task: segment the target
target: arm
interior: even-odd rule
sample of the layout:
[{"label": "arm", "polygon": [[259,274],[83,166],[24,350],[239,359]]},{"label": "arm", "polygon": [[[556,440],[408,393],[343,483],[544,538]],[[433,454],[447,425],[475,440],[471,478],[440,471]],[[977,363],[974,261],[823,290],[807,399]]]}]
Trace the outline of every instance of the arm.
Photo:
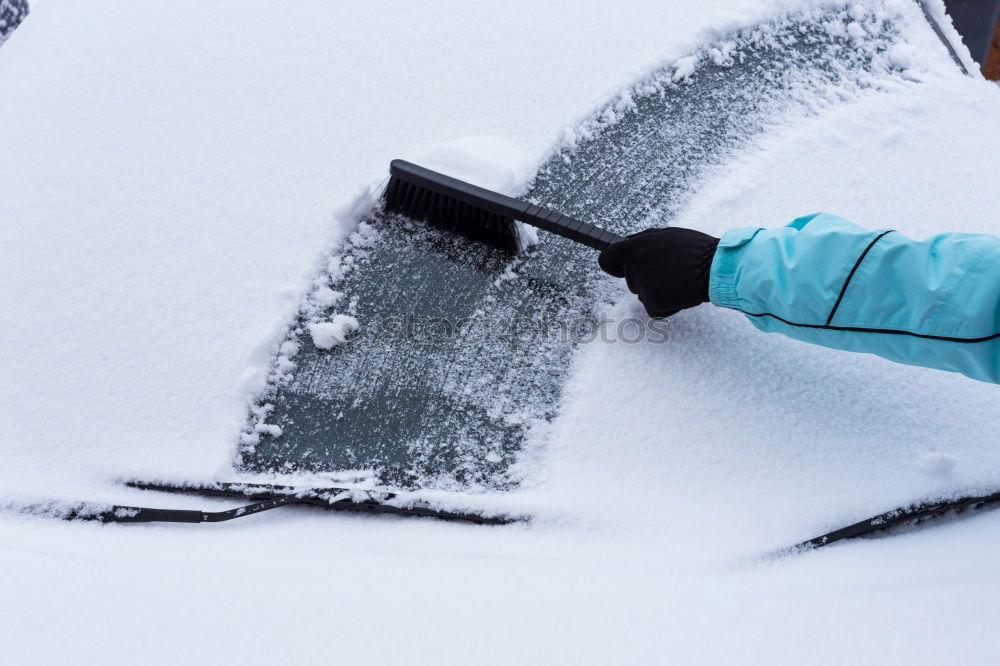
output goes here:
[{"label": "arm", "polygon": [[797,219],[779,229],[743,228],[731,230],[722,236],[712,263],[709,280],[709,298],[713,304],[742,311],[759,330],[782,333],[797,339],[837,349],[872,353],[897,362],[959,372],[972,378],[1000,384],[1000,237],[971,234],[943,234],[918,242],[890,230],[868,231],[838,217],[823,213]]},{"label": "arm", "polygon": [[756,328],[832,348],[875,354],[897,362],[953,371],[984,381],[1000,383],[1000,238],[991,235],[943,234],[918,242],[890,230],[867,230],[835,216],[823,213],[800,218],[780,229],[736,228],[717,239],[693,230],[677,228],[652,230],[631,236],[605,249],[599,259],[602,269],[624,279],[651,316],[665,316],[706,301],[745,313]]}]

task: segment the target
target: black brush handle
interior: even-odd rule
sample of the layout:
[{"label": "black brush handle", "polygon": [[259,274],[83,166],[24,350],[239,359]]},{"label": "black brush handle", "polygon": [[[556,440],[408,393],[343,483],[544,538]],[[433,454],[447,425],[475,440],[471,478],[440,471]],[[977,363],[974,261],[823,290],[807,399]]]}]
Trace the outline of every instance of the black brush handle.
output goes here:
[{"label": "black brush handle", "polygon": [[390,163],[390,174],[399,179],[446,195],[455,199],[528,224],[601,251],[611,244],[623,240],[622,236],[591,224],[546,208],[497,193],[408,162],[396,159]]}]

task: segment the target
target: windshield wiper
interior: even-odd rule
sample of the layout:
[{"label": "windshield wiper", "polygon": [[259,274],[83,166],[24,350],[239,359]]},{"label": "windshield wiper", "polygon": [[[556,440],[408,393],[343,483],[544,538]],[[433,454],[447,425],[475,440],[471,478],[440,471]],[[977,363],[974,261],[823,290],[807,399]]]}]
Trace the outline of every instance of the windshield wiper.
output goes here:
[{"label": "windshield wiper", "polygon": [[69,504],[53,503],[36,503],[13,507],[23,512],[47,515],[67,520],[87,520],[105,523],[135,523],[158,522],[187,523],[211,523],[227,521],[289,505],[308,505],[329,510],[371,514],[384,514],[411,517],[424,517],[442,520],[468,522],[483,525],[501,525],[525,520],[527,518],[498,514],[488,514],[459,511],[435,507],[422,500],[407,501],[396,492],[335,487],[315,488],[256,483],[222,482],[203,484],[177,484],[160,482],[128,481],[124,484],[135,489],[247,500],[254,502],[236,508],[214,512],[197,510],[170,509],[82,502]]}]

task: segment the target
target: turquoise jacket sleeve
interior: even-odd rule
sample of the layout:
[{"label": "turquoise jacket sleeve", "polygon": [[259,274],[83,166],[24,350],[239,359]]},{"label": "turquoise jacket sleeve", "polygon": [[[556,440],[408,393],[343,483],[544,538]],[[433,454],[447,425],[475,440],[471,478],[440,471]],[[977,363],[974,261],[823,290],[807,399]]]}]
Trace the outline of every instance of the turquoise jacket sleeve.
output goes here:
[{"label": "turquoise jacket sleeve", "polygon": [[830,214],[821,213],[796,219],[786,227],[771,229],[749,227],[733,229],[723,235],[711,267],[709,293],[712,303],[743,312],[758,329],[837,349],[871,353],[898,362],[958,372],[978,380],[1000,383],[1000,238],[991,235],[948,233],[917,242],[893,230],[868,230]]}]

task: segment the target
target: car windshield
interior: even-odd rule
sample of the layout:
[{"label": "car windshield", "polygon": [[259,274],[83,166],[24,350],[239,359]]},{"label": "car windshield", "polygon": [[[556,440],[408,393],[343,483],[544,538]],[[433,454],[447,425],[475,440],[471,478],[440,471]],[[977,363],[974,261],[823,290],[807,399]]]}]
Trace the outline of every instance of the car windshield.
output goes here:
[{"label": "car windshield", "polygon": [[[496,249],[409,221],[401,216],[376,212],[329,258],[272,368],[270,387],[253,411],[238,452],[238,467],[249,472],[342,472],[395,486],[508,489],[522,481],[518,461],[531,456],[557,412],[577,344],[600,337],[612,342],[657,338],[655,320],[602,322],[594,306],[602,297],[591,250],[551,236],[524,256],[513,258]],[[552,154],[523,198],[624,234],[671,223],[690,198],[695,182],[724,166],[731,155],[765,129],[780,124],[785,113],[899,78],[888,55],[898,35],[892,24],[874,15],[832,14],[785,19],[730,35],[651,75],[594,117],[583,133]],[[341,344],[317,343],[315,321],[362,322]]]}]

